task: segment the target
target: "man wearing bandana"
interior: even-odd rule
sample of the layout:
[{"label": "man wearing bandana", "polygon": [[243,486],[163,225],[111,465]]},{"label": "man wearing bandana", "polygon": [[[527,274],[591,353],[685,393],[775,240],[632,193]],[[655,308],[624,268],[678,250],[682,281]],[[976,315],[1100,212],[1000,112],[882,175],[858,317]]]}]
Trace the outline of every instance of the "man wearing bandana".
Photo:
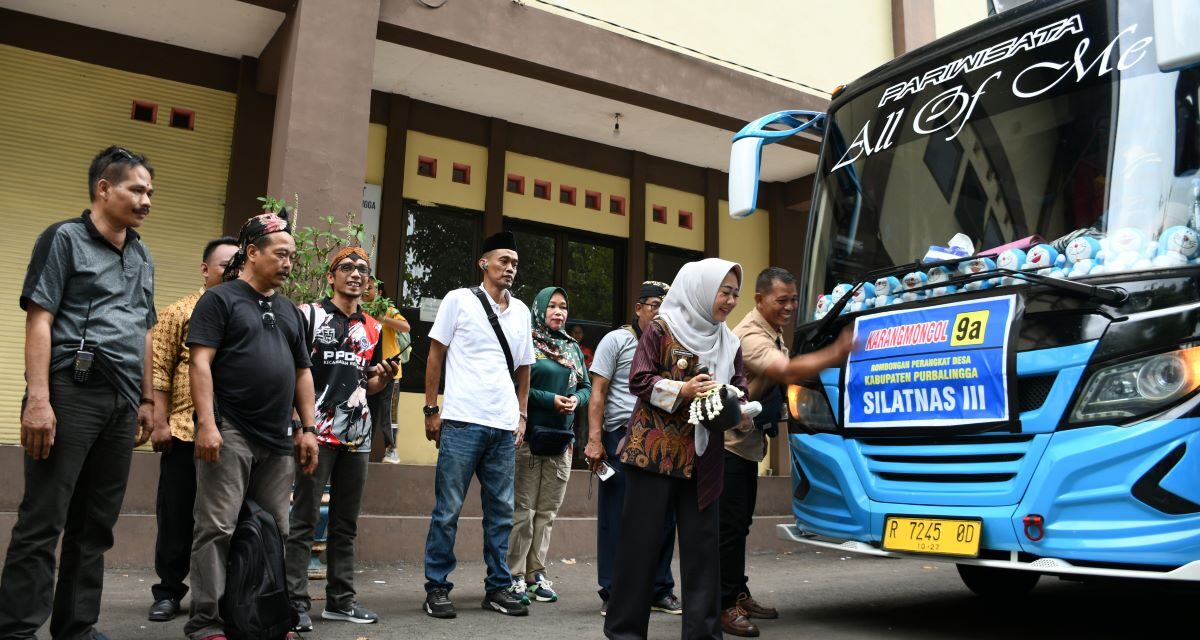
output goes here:
[{"label": "man wearing bandana", "polygon": [[[244,499],[252,499],[274,518],[282,536],[288,533],[288,498],[294,475],[293,454],[304,474],[312,474],[318,463],[318,449],[314,416],[315,400],[303,319],[295,304],[276,291],[289,276],[296,249],[284,215],[264,214],[248,219],[238,237],[239,248],[225,272],[226,282],[209,289],[199,300],[191,318],[187,340],[191,357],[191,389],[197,422],[195,439],[197,491],[191,566],[192,588],[191,616],[183,630],[193,640],[225,640],[225,630],[218,603],[224,592],[230,542]],[[292,430],[293,409],[300,417],[302,429]]]},{"label": "man wearing bandana", "polygon": [[[642,285],[631,323],[608,333],[598,344],[590,370],[592,381],[592,396],[588,409],[589,436],[584,455],[594,471],[605,461],[616,471],[615,475],[600,483],[597,507],[597,576],[602,603],[601,614],[606,615],[613,578],[613,565],[616,553],[625,495],[625,478],[617,457],[617,449],[625,433],[636,399],[629,391],[629,371],[641,334],[658,313],[659,308],[670,287],[663,282],[647,281]],[[675,585],[671,570],[675,539],[675,521],[670,517],[661,535],[653,599],[649,606],[656,611],[677,615],[682,613],[681,603],[673,591]]]},{"label": "man wearing bandana", "polygon": [[353,582],[355,542],[371,444],[373,417],[368,409],[367,396],[383,390],[395,374],[396,365],[382,360],[381,323],[363,312],[359,302],[371,276],[368,256],[361,247],[344,247],[334,254],[325,277],[334,294],[318,303],[300,305],[313,372],[317,437],[319,449],[317,468],[312,475],[296,477],[286,553],[286,568],[289,596],[298,614],[297,631],[312,631],[307,574],[323,491],[328,482],[330,489],[327,558],[326,604],[322,613],[323,619],[367,623],[377,622],[378,616],[356,602]]}]

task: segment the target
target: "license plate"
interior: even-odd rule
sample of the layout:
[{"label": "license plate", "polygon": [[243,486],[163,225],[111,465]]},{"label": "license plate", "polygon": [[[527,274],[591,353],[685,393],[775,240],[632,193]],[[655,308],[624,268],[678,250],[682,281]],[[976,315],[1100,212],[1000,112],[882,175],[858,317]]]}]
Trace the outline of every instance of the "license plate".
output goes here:
[{"label": "license plate", "polygon": [[882,546],[885,550],[965,557],[978,557],[983,523],[979,520],[886,516],[885,520]]}]

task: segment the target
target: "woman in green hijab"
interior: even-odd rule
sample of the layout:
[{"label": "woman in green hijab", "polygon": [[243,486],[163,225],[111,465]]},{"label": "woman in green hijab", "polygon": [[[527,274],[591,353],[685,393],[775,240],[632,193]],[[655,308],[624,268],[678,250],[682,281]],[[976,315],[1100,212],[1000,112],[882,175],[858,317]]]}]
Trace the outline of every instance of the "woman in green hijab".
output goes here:
[{"label": "woman in green hijab", "polygon": [[553,522],[564,498],[571,467],[572,425],[576,409],[585,406],[590,395],[591,385],[579,344],[564,331],[568,315],[567,295],[561,287],[547,287],[539,292],[531,309],[535,358],[531,373],[525,441],[517,451],[513,524],[507,560],[514,579],[513,594],[524,601],[555,602],[558,598],[544,572]]}]

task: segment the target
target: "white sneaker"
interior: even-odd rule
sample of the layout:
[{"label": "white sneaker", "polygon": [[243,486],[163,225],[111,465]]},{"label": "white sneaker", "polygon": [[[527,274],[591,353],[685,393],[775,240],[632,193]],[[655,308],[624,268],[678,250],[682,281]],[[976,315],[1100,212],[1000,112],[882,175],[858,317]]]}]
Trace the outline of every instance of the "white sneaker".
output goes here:
[{"label": "white sneaker", "polygon": [[394,447],[388,447],[386,451],[385,455],[382,461],[386,463],[395,464],[400,464],[400,459],[396,450]]}]

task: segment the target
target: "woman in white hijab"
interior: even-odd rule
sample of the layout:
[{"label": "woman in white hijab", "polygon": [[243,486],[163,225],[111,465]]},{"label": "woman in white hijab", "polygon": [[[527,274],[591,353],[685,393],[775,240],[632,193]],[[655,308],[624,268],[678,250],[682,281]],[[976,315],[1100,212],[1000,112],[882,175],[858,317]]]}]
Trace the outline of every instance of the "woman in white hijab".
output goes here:
[{"label": "woman in white hijab", "polygon": [[626,498],[614,573],[615,577],[604,629],[609,638],[646,638],[660,537],[647,533],[661,531],[663,518],[673,511],[678,523],[683,603],[682,638],[721,638],[718,551],[719,511],[716,507],[723,475],[723,435],[689,423],[689,406],[694,398],[727,383],[746,391],[739,340],[724,323],[739,298],[742,275],[741,265],[716,258],[685,264],[676,277],[656,319],[644,331],[630,369],[630,390],[638,399],[620,457],[626,477]]}]

